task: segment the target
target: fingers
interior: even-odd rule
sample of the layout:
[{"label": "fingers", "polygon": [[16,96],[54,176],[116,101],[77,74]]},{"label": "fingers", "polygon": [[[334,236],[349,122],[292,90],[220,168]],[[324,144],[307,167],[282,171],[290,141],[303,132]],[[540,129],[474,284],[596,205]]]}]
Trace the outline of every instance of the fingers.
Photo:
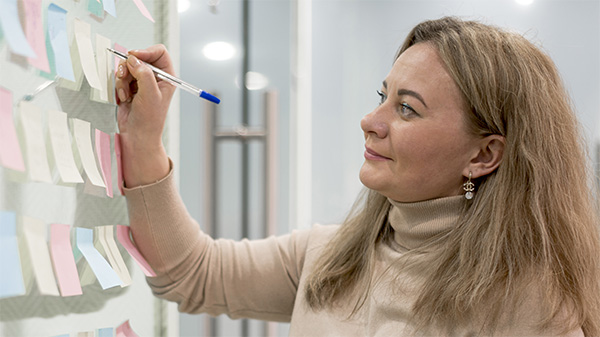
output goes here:
[{"label": "fingers", "polygon": [[132,94],[130,90],[130,85],[133,80],[133,78],[130,73],[127,67],[125,60],[122,60],[117,67],[115,91],[116,89],[116,96],[118,99],[118,105],[121,102],[130,102]]},{"label": "fingers", "polygon": [[173,75],[174,75],[174,70],[172,62],[169,53],[164,45],[155,45],[143,50],[135,50],[129,51],[129,54],[135,56],[139,59]]}]

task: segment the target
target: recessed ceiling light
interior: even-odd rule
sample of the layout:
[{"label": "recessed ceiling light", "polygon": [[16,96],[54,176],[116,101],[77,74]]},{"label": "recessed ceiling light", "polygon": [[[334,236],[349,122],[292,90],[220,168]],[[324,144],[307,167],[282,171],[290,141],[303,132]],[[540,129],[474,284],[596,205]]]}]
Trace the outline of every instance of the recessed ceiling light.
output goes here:
[{"label": "recessed ceiling light", "polygon": [[205,45],[202,51],[205,57],[211,60],[221,61],[231,59],[235,53],[235,49],[232,44],[222,41],[215,41],[217,42],[212,42]]}]

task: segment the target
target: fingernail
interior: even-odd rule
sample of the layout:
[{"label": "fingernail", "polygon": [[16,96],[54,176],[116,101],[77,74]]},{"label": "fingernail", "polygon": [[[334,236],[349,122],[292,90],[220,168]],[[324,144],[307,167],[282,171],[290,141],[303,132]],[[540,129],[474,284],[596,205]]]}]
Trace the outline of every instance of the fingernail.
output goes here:
[{"label": "fingernail", "polygon": [[125,102],[127,98],[125,93],[124,89],[120,88],[118,89],[118,93],[119,99],[122,101],[120,102]]},{"label": "fingernail", "polygon": [[118,75],[121,79],[124,75],[124,68],[122,64],[121,63],[118,67]]}]

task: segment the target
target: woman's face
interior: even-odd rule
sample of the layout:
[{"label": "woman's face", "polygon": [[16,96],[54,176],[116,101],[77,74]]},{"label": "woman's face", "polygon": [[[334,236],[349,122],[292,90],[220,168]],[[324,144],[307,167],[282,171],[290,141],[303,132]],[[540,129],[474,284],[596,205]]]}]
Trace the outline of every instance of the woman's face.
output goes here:
[{"label": "woman's face", "polygon": [[394,200],[401,202],[413,202],[460,194],[464,176],[468,175],[468,164],[478,150],[477,138],[467,132],[464,115],[466,107],[459,88],[445,69],[435,49],[427,43],[419,43],[406,50],[396,61],[386,78],[380,91],[381,103],[376,109],[362,119],[361,124],[365,138],[365,161],[360,172],[360,179],[364,185]]}]

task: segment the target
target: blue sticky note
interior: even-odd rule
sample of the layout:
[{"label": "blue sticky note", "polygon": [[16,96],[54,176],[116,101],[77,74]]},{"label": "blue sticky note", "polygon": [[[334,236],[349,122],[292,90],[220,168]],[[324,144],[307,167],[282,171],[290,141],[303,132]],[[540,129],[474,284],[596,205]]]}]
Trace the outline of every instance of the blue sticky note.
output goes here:
[{"label": "blue sticky note", "polygon": [[71,81],[75,81],[75,79],[68,40],[66,16],[67,11],[54,4],[50,4],[48,8],[47,20],[48,24],[48,33],[54,57],[56,71],[57,75]]},{"label": "blue sticky note", "polygon": [[105,11],[114,17],[117,17],[116,12],[115,0],[103,0],[103,6]]},{"label": "blue sticky note", "polygon": [[19,14],[17,4],[17,0],[0,0],[0,22],[8,43],[12,52],[23,56],[35,58],[36,54],[30,45],[25,35],[19,18]]},{"label": "blue sticky note", "polygon": [[93,244],[93,230],[85,228],[76,228],[77,247],[85,258],[96,276],[102,288],[107,289],[112,287],[121,285],[121,281],[118,275],[102,255],[96,249]]},{"label": "blue sticky note", "polygon": [[10,212],[0,211],[0,298],[10,297],[24,295],[26,292],[22,272],[17,239],[16,226],[16,213]]},{"label": "blue sticky note", "polygon": [[113,337],[113,328],[100,328],[102,329],[98,329],[98,337]]}]

